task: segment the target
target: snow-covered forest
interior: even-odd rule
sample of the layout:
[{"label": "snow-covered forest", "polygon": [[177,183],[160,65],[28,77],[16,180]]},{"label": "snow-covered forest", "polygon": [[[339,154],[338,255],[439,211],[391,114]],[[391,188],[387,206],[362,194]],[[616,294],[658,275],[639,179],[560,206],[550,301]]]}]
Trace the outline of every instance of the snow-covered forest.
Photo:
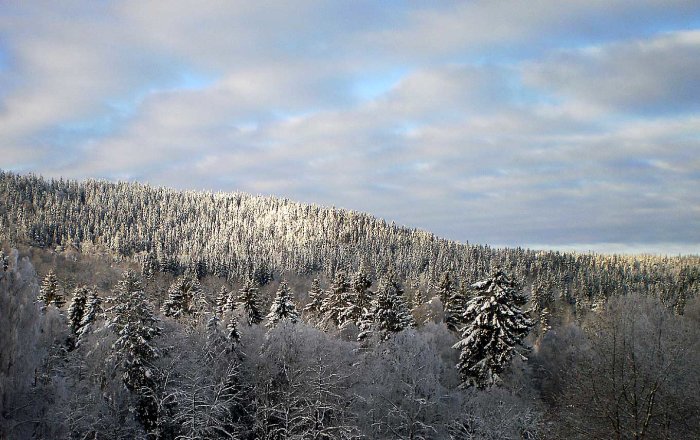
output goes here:
[{"label": "snow-covered forest", "polygon": [[183,192],[137,184],[54,180],[0,173],[0,439],[49,438],[90,439],[551,439],[567,438],[672,439],[700,437],[700,297],[700,256],[674,257],[577,254],[454,243],[426,232],[390,224],[366,214],[244,194]]}]

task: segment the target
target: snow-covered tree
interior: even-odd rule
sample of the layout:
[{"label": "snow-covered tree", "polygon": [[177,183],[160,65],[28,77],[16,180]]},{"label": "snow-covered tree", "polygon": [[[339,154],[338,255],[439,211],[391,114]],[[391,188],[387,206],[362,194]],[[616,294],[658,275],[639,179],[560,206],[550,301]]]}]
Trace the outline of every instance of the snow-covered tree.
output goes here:
[{"label": "snow-covered tree", "polygon": [[346,294],[345,305],[339,316],[339,320],[342,326],[353,324],[359,327],[362,321],[363,314],[371,307],[372,292],[369,289],[372,283],[364,266],[361,266],[357,273],[353,276],[352,283],[352,290]]},{"label": "snow-covered tree", "polygon": [[61,308],[65,304],[65,300],[61,291],[58,279],[53,269],[52,268],[44,278],[41,284],[38,300],[42,302],[44,307],[45,307],[51,304],[55,305],[57,308]]},{"label": "snow-covered tree", "polygon": [[249,326],[252,325],[261,323],[263,319],[258,301],[257,294],[258,289],[254,285],[252,279],[248,279],[244,285],[239,291],[239,303],[243,310]]},{"label": "snow-covered tree", "polygon": [[412,309],[416,309],[422,306],[426,302],[425,297],[425,296],[421,290],[420,289],[415,292],[415,293],[413,297],[412,305]]},{"label": "snow-covered tree", "polygon": [[68,319],[71,332],[74,336],[78,334],[86,311],[88,296],[90,293],[86,286],[77,286],[74,291],[72,299],[68,309]]},{"label": "snow-covered tree", "polygon": [[[217,314],[221,317],[228,308],[229,306],[229,301],[230,293],[224,284],[221,288],[215,300],[215,310]],[[232,310],[233,308],[228,309]]]},{"label": "snow-covered tree", "polygon": [[390,270],[380,281],[372,303],[371,309],[361,317],[359,340],[365,339],[374,331],[378,331],[381,335],[381,339],[387,339],[391,334],[414,326],[415,324],[407,303],[404,297],[404,292],[397,278],[396,273],[392,270]]},{"label": "snow-covered tree", "polygon": [[168,291],[168,297],[162,306],[162,310],[165,315],[179,318],[184,315],[188,315],[192,316],[196,319],[207,312],[208,305],[199,281],[195,276],[183,276],[174,282],[170,287]]},{"label": "snow-covered tree", "polygon": [[436,291],[443,305],[446,305],[456,289],[453,282],[449,272],[446,271],[441,274],[440,279],[436,287]]},{"label": "snow-covered tree", "polygon": [[7,272],[9,266],[8,261],[9,263],[9,256],[5,254],[5,252],[4,251],[0,249],[0,265],[2,269],[3,272]]},{"label": "snow-covered tree", "polygon": [[121,373],[121,377],[124,384],[136,397],[136,415],[147,430],[154,426],[157,415],[152,400],[143,395],[143,389],[152,388],[158,372],[153,366],[153,362],[160,354],[159,350],[154,343],[154,338],[161,334],[161,329],[158,325],[158,320],[146,298],[140,281],[134,272],[127,271],[123,275],[117,286],[108,327],[113,330],[117,338],[112,345],[112,353],[110,357]]},{"label": "snow-covered tree", "polygon": [[308,296],[309,300],[308,304],[304,307],[304,311],[314,314],[320,313],[323,302],[323,291],[320,286],[319,278],[314,278],[312,282],[311,287],[308,292]]},{"label": "snow-covered tree", "polygon": [[533,285],[530,299],[533,324],[536,324],[538,334],[541,336],[545,334],[550,328],[549,318],[550,318],[551,309],[554,303],[554,295],[550,286],[546,283],[537,282]]},{"label": "snow-covered tree", "polygon": [[286,281],[282,281],[280,284],[275,297],[271,306],[270,312],[267,316],[267,322],[266,326],[269,328],[275,327],[280,320],[288,320],[293,323],[297,323],[299,316],[296,307],[292,299],[292,295]]},{"label": "snow-covered tree", "polygon": [[236,316],[232,312],[229,317],[228,322],[226,327],[227,331],[226,336],[229,343],[231,347],[232,347],[239,343],[241,338],[240,333],[238,329],[238,324]]},{"label": "snow-covered tree", "polygon": [[95,290],[92,290],[86,304],[85,311],[79,326],[78,337],[78,343],[91,331],[92,327],[99,317],[103,314],[102,301]]},{"label": "snow-covered tree", "polygon": [[459,367],[463,387],[475,386],[479,388],[487,387],[501,383],[500,375],[509,364],[518,346],[529,331],[532,324],[529,318],[520,308],[525,302],[525,298],[514,283],[501,271],[495,271],[490,278],[471,285],[477,294],[467,303],[463,316],[465,325],[462,331],[462,339],[452,346],[460,351]]},{"label": "snow-covered tree", "polygon": [[454,289],[444,305],[444,320],[448,328],[453,331],[459,331],[463,325],[463,321],[462,319],[466,302],[466,292],[461,289]]},{"label": "snow-covered tree", "polygon": [[345,272],[338,270],[335,275],[334,279],[327,294],[323,300],[321,307],[321,312],[323,313],[325,321],[331,323],[336,326],[340,326],[344,323],[341,320],[341,315],[348,302],[348,293],[350,289],[350,285],[347,279]]}]

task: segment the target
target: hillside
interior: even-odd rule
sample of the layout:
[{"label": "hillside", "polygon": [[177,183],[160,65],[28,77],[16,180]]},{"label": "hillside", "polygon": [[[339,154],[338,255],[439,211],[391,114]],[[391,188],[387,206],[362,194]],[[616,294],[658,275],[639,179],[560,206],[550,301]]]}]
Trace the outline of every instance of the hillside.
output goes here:
[{"label": "hillside", "polygon": [[485,245],[463,244],[442,239],[424,231],[399,226],[363,213],[296,203],[285,199],[236,193],[183,192],[133,183],[113,183],[97,181],[50,180],[4,172],[0,174],[0,235],[11,242],[22,242],[41,247],[98,245],[124,256],[145,260],[160,270],[181,273],[188,267],[233,280],[255,277],[260,283],[284,273],[309,275],[318,272],[331,276],[338,269],[354,271],[363,263],[379,277],[390,263],[410,287],[427,291],[436,285],[442,273],[448,271],[457,279],[470,283],[487,276],[494,267],[500,267],[527,285],[536,284],[549,286],[573,305],[577,302],[588,305],[612,296],[632,292],[658,297],[671,308],[676,304],[680,295],[695,295],[700,285],[700,256],[674,257],[579,254],[519,249],[494,249]]}]

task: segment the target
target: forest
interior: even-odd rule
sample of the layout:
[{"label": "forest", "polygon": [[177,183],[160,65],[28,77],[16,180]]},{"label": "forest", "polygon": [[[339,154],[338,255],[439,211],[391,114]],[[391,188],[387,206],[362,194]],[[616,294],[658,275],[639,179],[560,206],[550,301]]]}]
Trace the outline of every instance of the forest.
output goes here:
[{"label": "forest", "polygon": [[428,232],[396,225],[363,213],[241,193],[185,192],[133,183],[57,180],[0,172],[0,439],[669,439],[700,438],[700,256],[610,255],[492,247],[444,240]]}]

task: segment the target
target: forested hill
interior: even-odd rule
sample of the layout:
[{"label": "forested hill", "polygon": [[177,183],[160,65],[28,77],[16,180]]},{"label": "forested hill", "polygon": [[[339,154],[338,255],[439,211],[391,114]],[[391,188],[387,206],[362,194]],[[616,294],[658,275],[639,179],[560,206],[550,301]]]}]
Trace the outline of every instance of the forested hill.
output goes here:
[{"label": "forested hill", "polygon": [[657,296],[670,306],[697,292],[700,285],[700,257],[614,256],[537,251],[521,249],[494,249],[487,246],[459,243],[439,238],[427,232],[398,226],[363,213],[296,203],[285,199],[236,193],[183,192],[133,183],[111,183],[100,181],[45,180],[39,177],[0,172],[0,236],[12,242],[24,242],[41,247],[70,245],[80,248],[87,243],[104,247],[123,256],[139,258],[159,269],[178,273],[188,267],[232,279],[254,278],[262,284],[269,278],[285,272],[304,274],[320,272],[330,275],[338,268],[352,270],[363,264],[380,275],[390,263],[412,289],[427,289],[437,283],[441,273],[448,271],[463,282],[471,282],[488,274],[494,266],[500,266],[521,281],[546,285],[563,299],[577,305],[589,304],[616,294],[631,292]]}]

